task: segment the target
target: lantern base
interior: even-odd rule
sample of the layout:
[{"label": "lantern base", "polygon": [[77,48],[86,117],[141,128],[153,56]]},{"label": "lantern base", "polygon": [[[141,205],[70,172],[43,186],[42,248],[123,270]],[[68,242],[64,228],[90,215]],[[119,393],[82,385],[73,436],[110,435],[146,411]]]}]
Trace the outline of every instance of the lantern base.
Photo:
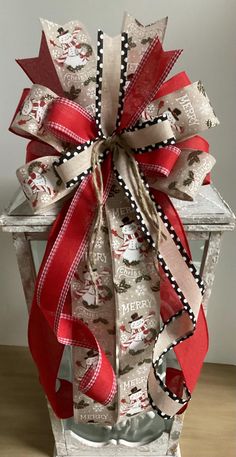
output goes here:
[{"label": "lantern base", "polygon": [[[54,452],[53,457],[81,457],[86,455],[88,457],[96,457],[99,455],[103,455],[103,456],[107,455],[109,457],[118,457],[119,455],[123,455],[122,448],[117,447],[119,448],[113,448],[113,450],[108,453],[106,453],[104,448],[102,448],[102,454],[98,454],[98,448],[94,448],[94,452],[92,453],[93,454],[87,453],[91,451],[87,450],[86,454],[80,452],[82,451],[78,449],[78,454],[74,454],[72,450],[72,454],[69,453],[65,454],[58,454],[56,450],[56,448],[54,448]],[[133,448],[129,448],[129,456],[133,456],[146,457],[147,455],[146,449],[145,449],[142,454],[142,448]],[[171,454],[172,457],[181,457],[180,447],[178,445],[176,452],[176,454]],[[157,457],[168,457],[168,455],[159,456]],[[67,451],[70,452],[70,450]],[[153,457],[155,457],[154,454]]]}]

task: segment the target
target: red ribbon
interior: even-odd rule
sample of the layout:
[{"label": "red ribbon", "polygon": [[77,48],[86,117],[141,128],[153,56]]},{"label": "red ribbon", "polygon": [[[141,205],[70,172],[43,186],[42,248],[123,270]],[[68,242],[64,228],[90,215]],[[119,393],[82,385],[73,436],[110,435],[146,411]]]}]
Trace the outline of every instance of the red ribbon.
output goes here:
[{"label": "red ribbon", "polygon": [[97,130],[94,118],[93,118],[78,104],[65,98],[57,98],[51,105],[44,123],[44,127],[54,135],[62,140],[73,144],[84,143],[89,140],[94,139],[97,135]]},{"label": "red ribbon", "polygon": [[140,63],[128,87],[124,101],[124,111],[121,119],[121,123],[118,132],[133,125],[137,122],[146,106],[154,99],[155,95],[167,77],[171,69],[181,53],[181,50],[171,51],[164,51],[158,37],[156,37],[152,42]]},{"label": "red ribbon", "polygon": [[135,158],[143,172],[147,175],[151,175],[167,177],[170,173],[176,162],[181,152],[181,150],[175,146],[166,146],[168,147],[161,148],[157,150],[153,150],[150,152],[145,152],[145,154],[136,154]]},{"label": "red ribbon", "polygon": [[47,144],[37,140],[32,140],[27,144],[26,151],[26,163],[31,162],[29,161],[35,160],[44,156],[56,156],[60,157],[62,155],[51,146]]}]

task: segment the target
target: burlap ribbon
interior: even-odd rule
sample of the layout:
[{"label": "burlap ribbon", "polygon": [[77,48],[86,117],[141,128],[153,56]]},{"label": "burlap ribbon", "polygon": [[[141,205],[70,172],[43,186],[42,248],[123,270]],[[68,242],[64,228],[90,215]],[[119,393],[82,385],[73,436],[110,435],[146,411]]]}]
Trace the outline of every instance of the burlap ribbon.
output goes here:
[{"label": "burlap ribbon", "polygon": [[[100,230],[101,210],[104,203],[103,180],[103,164],[108,156],[112,157],[113,169],[119,183],[124,189],[148,242],[156,252],[157,260],[182,303],[182,309],[164,324],[156,339],[148,383],[149,398],[152,406],[164,419],[173,416],[189,401],[190,393],[186,386],[181,398],[164,386],[158,374],[158,366],[166,353],[177,344],[191,336],[195,329],[204,288],[202,281],[182,246],[171,224],[156,203],[147,183],[151,182],[152,187],[179,198],[193,199],[206,175],[211,169],[215,161],[206,151],[197,149],[191,137],[197,133],[218,123],[213,113],[204,89],[199,83],[187,84],[187,92],[178,87],[167,95],[162,89],[164,81],[181,51],[164,52],[158,37],[151,37],[151,43],[140,58],[140,62],[133,75],[131,71],[133,63],[128,61],[128,49],[131,39],[125,32],[112,39],[99,30],[98,36],[95,109],[95,117],[76,102],[58,96],[50,90],[40,85],[34,85],[24,100],[14,118],[11,129],[17,133],[35,137],[54,147],[60,154],[30,161],[16,172],[26,194],[36,212],[44,211],[46,207],[64,198],[92,174],[99,209],[95,229]],[[91,381],[86,374],[88,383],[81,381],[81,390],[93,399],[93,393],[89,393]],[[184,112],[182,126],[174,122],[181,110],[173,106],[173,100]],[[48,265],[41,271],[41,279],[46,280]],[[113,398],[115,390],[113,385],[108,399]],[[127,87],[127,69],[132,78]],[[196,112],[195,108],[200,104],[205,108]],[[93,58],[89,64],[93,70]],[[156,96],[157,102],[152,102]]]}]

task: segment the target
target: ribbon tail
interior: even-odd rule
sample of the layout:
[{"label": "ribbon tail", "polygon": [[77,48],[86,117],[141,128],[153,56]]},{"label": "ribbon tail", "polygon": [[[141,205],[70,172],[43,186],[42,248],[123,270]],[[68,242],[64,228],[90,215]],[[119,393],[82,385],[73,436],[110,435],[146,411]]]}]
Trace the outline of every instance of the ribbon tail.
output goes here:
[{"label": "ribbon tail", "polygon": [[[45,390],[47,396],[56,414],[62,418],[73,416],[72,399],[72,387],[69,382],[62,380],[59,389],[56,393],[56,381],[63,350],[65,345],[81,346],[96,349],[99,355],[99,361],[95,371],[87,381],[81,382],[81,389],[92,398],[105,404],[114,398],[116,387],[115,375],[112,368],[105,355],[93,335],[83,322],[71,315],[71,307],[69,290],[71,279],[82,255],[84,254],[96,207],[96,198],[91,176],[88,176],[76,193],[70,205],[65,207],[53,227],[43,261],[38,276],[29,324],[29,341],[31,353],[38,367],[40,380]],[[111,174],[109,156],[103,164],[104,192],[104,200],[106,200],[109,190]],[[86,214],[86,217],[81,218],[81,214]],[[60,263],[63,262],[63,269]]]},{"label": "ribbon tail", "polygon": [[139,205],[139,192],[134,177],[125,163],[124,154],[117,151],[115,158],[115,171],[119,184],[125,189],[125,193],[130,200],[131,206],[135,209],[137,218],[151,246],[155,248],[158,262],[164,277],[173,291],[170,296],[166,297],[166,308],[162,308],[163,326],[157,336],[153,354],[153,360],[148,379],[148,390],[149,400],[152,406],[162,418],[169,419],[181,410],[187,404],[191,397],[190,391],[183,378],[179,377],[183,388],[178,395],[170,390],[162,380],[159,374],[159,368],[169,351],[194,334],[204,288],[202,281],[186,251],[163,209],[155,201],[155,197],[149,190],[148,186],[142,177],[142,186],[143,194],[147,193],[154,204],[159,220],[158,229],[164,238],[156,246],[157,228],[153,226],[152,221]]},{"label": "ribbon tail", "polygon": [[148,104],[152,101],[154,96],[160,88],[182,51],[181,50],[169,51],[164,51],[157,35],[148,48],[141,61],[127,89],[124,102],[124,111],[121,120],[119,131],[123,129],[135,124]]},{"label": "ribbon tail", "polygon": [[[192,336],[178,345],[174,346],[174,351],[180,366],[181,370],[167,368],[166,379],[166,386],[176,395],[181,396],[183,392],[183,387],[185,383],[190,393],[192,393],[199,377],[204,360],[208,350],[208,346],[209,342],[207,324],[203,307],[201,304],[195,330]],[[176,210],[167,195],[159,191],[152,189],[152,193],[155,197],[155,201],[161,206],[170,223],[174,228],[176,233],[189,258],[191,259],[191,253],[185,231],[182,223]],[[167,312],[163,298],[167,291],[170,296],[174,294],[173,289],[166,277],[162,273],[161,290],[161,314],[164,321],[171,317]],[[186,409],[187,403],[178,413],[181,413]]]},{"label": "ribbon tail", "polygon": [[57,392],[56,389],[56,382],[59,368],[64,349],[64,345],[59,343],[56,336],[51,328],[48,324],[42,312],[38,306],[35,298],[33,301],[29,319],[28,334],[29,347],[35,363],[39,371],[39,380],[42,385],[53,410],[57,416],[63,419],[73,416],[72,391],[72,384],[66,380],[60,379],[60,386]]},{"label": "ribbon tail", "polygon": [[[56,415],[63,419],[73,416],[72,393],[72,384],[65,380],[60,380],[60,387],[56,392],[56,382],[59,368],[64,349],[64,345],[59,343],[55,334],[45,318],[42,310],[38,307],[36,293],[35,293],[30,312],[28,328],[28,336],[29,346],[32,356],[39,371],[39,380],[45,390],[48,399]],[[65,216],[68,210],[70,202],[67,202],[62,209],[52,227],[47,244],[46,250],[41,268],[43,268],[47,257],[52,249],[61,228]],[[36,288],[37,291],[37,283]]]},{"label": "ribbon tail", "polygon": [[[199,311],[199,312],[195,331],[191,338],[180,345],[175,347],[174,349],[182,369],[186,383],[190,391],[192,392],[197,382],[202,366],[203,362],[208,350],[208,346],[209,342],[207,324],[202,304]],[[185,231],[182,223],[176,210],[170,200],[168,196],[163,193],[154,190],[154,195],[162,207],[170,222],[174,227],[176,232],[180,239],[182,244],[191,259],[191,253]],[[193,361],[193,356],[194,358],[194,364]]]}]

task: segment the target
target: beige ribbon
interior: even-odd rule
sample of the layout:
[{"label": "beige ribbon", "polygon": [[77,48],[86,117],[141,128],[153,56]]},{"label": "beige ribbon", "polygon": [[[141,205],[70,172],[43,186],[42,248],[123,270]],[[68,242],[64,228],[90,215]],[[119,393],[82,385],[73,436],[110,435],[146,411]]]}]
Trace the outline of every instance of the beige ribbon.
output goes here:
[{"label": "beige ribbon", "polygon": [[120,60],[121,50],[121,36],[119,35],[113,38],[103,33],[103,65],[102,72],[103,76],[101,98],[101,123],[103,132],[106,137],[110,136],[112,134],[116,127],[117,114],[119,98],[120,78],[120,74],[121,64]]},{"label": "beige ribbon", "polygon": [[154,39],[157,35],[161,43],[163,42],[167,25],[168,19],[167,17],[164,18],[145,26],[143,25],[133,17],[125,11],[122,27],[122,31],[127,32],[130,38],[130,47],[128,57],[128,75],[134,74],[145,52],[153,39]]},{"label": "beige ribbon", "polygon": [[[159,233],[163,234],[159,242],[155,242],[158,239],[157,234],[156,227],[153,221],[152,215],[143,210],[140,204],[140,194],[135,177],[122,149],[118,147],[114,156],[114,164],[117,171],[124,181],[126,187],[130,192],[140,215],[141,220],[144,222],[147,229],[155,244],[155,248],[160,254],[168,266],[168,268],[176,281],[186,300],[186,302],[191,304],[192,311],[196,319],[198,315],[202,299],[202,295],[200,289],[173,240],[161,219],[157,214],[158,220]],[[193,333],[194,327],[189,315],[184,311],[182,315],[172,321],[170,325],[166,326],[159,336],[154,348],[153,359],[153,363],[158,360],[164,350],[180,337]],[[154,369],[151,368],[148,381],[150,394],[152,398],[165,415],[172,416],[177,413],[180,408],[179,403],[169,397],[157,382],[154,373]],[[149,199],[149,193],[143,184],[142,192],[147,194],[145,198]],[[184,400],[189,399],[184,391]]]}]

